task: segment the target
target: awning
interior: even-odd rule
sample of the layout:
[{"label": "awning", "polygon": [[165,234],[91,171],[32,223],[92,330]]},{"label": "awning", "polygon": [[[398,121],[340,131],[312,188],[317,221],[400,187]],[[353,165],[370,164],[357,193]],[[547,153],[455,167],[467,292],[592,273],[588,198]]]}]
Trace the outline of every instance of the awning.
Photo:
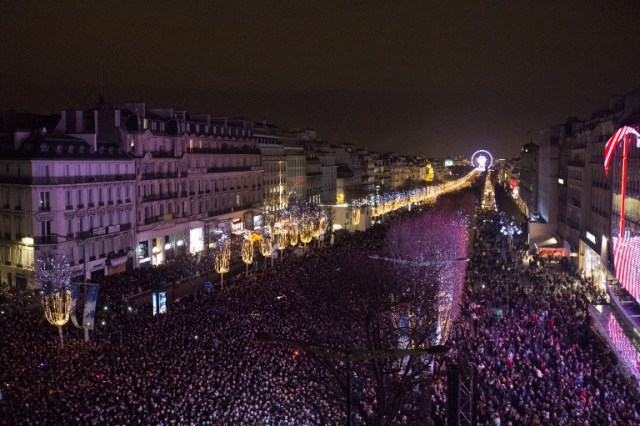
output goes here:
[{"label": "awning", "polygon": [[127,255],[123,255],[121,256],[112,258],[108,260],[109,264],[112,267],[116,267],[125,264],[128,258],[128,256]]}]

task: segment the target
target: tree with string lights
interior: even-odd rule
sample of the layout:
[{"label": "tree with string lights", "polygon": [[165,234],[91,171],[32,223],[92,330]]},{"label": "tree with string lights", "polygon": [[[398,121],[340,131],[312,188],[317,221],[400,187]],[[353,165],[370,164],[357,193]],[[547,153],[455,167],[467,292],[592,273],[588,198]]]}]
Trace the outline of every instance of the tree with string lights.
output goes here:
[{"label": "tree with string lights", "polygon": [[222,241],[220,245],[218,252],[214,255],[214,267],[216,271],[220,276],[221,280],[221,288],[223,288],[224,280],[223,282],[223,277],[225,273],[229,272],[230,268],[230,245],[229,241]]},{"label": "tree with string lights", "polygon": [[287,231],[283,229],[283,230],[278,231],[277,236],[277,240],[278,250],[280,251],[281,263],[284,261],[284,252],[287,247],[289,239],[289,237]]},{"label": "tree with string lights", "polygon": [[269,235],[264,235],[261,240],[259,246],[260,252],[264,258],[265,264],[266,269],[267,256],[271,258],[271,265],[273,268],[273,259],[272,255],[275,249],[273,243],[273,238]]},{"label": "tree with string lights", "polygon": [[248,276],[248,269],[249,265],[253,262],[254,256],[254,242],[252,238],[248,237],[243,240],[241,247],[241,253],[242,259],[246,266],[246,272],[245,276]]},{"label": "tree with string lights", "polygon": [[41,300],[46,320],[52,325],[58,328],[61,347],[64,347],[64,339],[62,327],[69,321],[72,302],[71,291],[71,285],[72,269],[71,264],[64,254],[50,251],[39,251],[36,257],[34,273],[35,279],[41,288]]}]

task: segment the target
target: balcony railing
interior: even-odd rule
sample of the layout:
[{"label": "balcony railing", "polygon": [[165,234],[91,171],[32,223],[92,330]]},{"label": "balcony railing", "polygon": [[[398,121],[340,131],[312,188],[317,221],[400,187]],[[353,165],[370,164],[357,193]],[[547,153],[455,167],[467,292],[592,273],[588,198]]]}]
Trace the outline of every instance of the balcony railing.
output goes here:
[{"label": "balcony railing", "polygon": [[172,193],[156,194],[152,194],[143,196],[143,201],[147,202],[148,201],[154,201],[161,200],[178,198],[178,193],[176,192],[170,192]]},{"label": "balcony railing", "polygon": [[167,172],[147,173],[143,173],[142,176],[142,180],[157,179],[161,179],[176,178],[180,175],[179,174],[176,170],[176,172]]},{"label": "balcony railing", "polygon": [[0,183],[4,183],[26,185],[62,185],[69,184],[92,183],[99,182],[122,181],[135,181],[135,174],[118,174],[116,175],[74,176],[44,177],[24,176],[0,176]]},{"label": "balcony railing", "polygon": [[251,166],[238,166],[234,167],[211,167],[207,168],[207,173],[221,173],[232,172],[251,171]]},{"label": "balcony railing", "polygon": [[59,241],[58,240],[57,236],[53,235],[49,235],[45,236],[42,236],[34,237],[34,243],[37,244],[43,245],[44,244],[55,244]]},{"label": "balcony railing", "polygon": [[150,154],[155,158],[170,158],[174,157],[174,153],[170,151],[162,150],[158,150],[156,151],[150,151]]},{"label": "balcony railing", "polygon": [[201,154],[199,153],[206,154],[255,154],[260,155],[260,150],[255,148],[246,147],[238,148],[233,147],[211,148],[205,147],[201,148],[197,147],[187,148],[187,153]]}]

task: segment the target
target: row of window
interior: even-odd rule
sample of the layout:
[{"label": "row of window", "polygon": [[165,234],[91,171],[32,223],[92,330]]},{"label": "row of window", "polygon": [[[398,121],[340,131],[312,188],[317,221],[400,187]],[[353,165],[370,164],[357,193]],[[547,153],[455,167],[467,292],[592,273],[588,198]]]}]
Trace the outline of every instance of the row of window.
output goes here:
[{"label": "row of window", "polygon": [[[75,207],[80,208],[85,207],[85,199],[87,202],[87,207],[93,207],[97,205],[113,204],[117,203],[130,202],[131,198],[131,185],[114,186],[104,187],[73,190],[65,190],[65,207],[70,210],[73,206],[75,200]],[[49,191],[42,191],[40,194],[40,205],[41,209],[45,209],[50,206],[48,202],[49,196]]]},{"label": "row of window", "polygon": [[[47,164],[43,165],[38,165],[36,170],[37,172],[36,176],[42,177],[61,176],[67,177],[78,176],[94,176],[130,174],[133,166],[132,164],[115,162],[115,163],[110,162],[100,163],[102,162],[90,163],[84,162],[81,164],[59,164],[51,165]],[[84,164],[84,173],[82,173],[82,164]]]},{"label": "row of window", "polygon": [[250,187],[254,189],[260,186],[257,178],[249,179],[243,178],[231,178],[215,180],[201,180],[185,182],[159,181],[138,185],[137,195],[146,197],[155,195],[170,194],[180,192],[187,192],[187,189],[191,194],[202,193],[206,191],[226,191],[229,189],[244,189]]},{"label": "row of window", "polygon": [[242,206],[246,204],[259,202],[259,198],[257,194],[248,197],[244,197],[237,193],[234,197],[226,197],[202,200],[197,201],[193,200],[189,201],[172,201],[160,202],[147,205],[142,209],[138,209],[137,220],[140,224],[149,222],[151,220],[156,220],[159,216],[168,215],[175,215],[177,217],[183,217],[197,214],[213,212],[225,209],[229,209],[235,206]]}]

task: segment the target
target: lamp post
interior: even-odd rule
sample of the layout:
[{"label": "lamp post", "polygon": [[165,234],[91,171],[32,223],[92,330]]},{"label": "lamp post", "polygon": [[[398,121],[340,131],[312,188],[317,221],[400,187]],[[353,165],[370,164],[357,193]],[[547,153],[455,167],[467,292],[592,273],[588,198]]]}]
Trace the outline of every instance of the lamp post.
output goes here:
[{"label": "lamp post", "polygon": [[422,355],[426,354],[437,355],[443,355],[449,351],[451,347],[444,345],[436,345],[421,349],[344,349],[301,340],[291,339],[266,332],[259,332],[254,335],[257,340],[267,343],[272,343],[306,351],[325,358],[334,359],[344,362],[347,367],[346,398],[347,402],[347,425],[352,426],[352,371],[354,362],[374,360],[384,360],[403,357],[413,355]]}]

